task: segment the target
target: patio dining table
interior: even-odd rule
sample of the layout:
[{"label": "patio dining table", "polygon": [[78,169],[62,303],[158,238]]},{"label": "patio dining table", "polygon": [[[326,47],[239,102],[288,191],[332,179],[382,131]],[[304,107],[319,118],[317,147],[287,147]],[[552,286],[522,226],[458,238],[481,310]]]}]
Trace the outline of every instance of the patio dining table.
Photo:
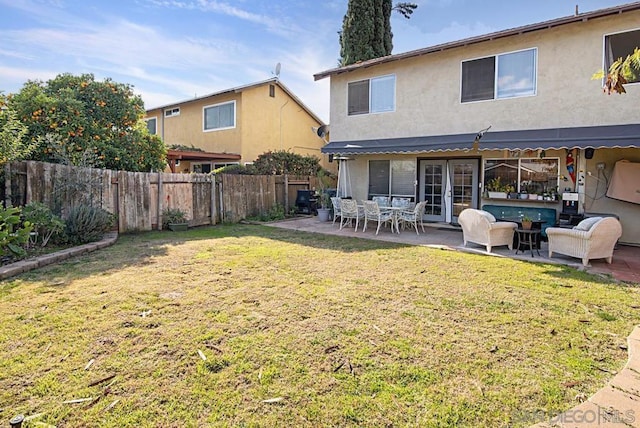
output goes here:
[{"label": "patio dining table", "polygon": [[[404,210],[409,209],[408,207],[404,206],[379,206],[380,210],[383,211],[387,210],[392,212],[392,222],[391,231],[393,234],[395,228],[397,233],[400,234],[399,225],[399,213]],[[358,209],[364,209],[364,205],[358,203]]]}]

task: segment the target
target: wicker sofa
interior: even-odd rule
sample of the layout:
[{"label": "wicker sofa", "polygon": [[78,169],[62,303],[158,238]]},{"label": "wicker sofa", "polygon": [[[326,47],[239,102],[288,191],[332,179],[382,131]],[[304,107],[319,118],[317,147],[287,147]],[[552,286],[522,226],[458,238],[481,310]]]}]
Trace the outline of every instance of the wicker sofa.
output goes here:
[{"label": "wicker sofa", "polygon": [[466,246],[468,241],[481,245],[485,245],[487,252],[491,252],[492,247],[496,246],[507,245],[510,250],[513,249],[513,242],[514,232],[518,224],[511,222],[497,222],[495,218],[491,213],[481,210],[468,208],[462,211],[458,218],[458,223],[462,226],[464,246]]},{"label": "wicker sofa", "polygon": [[549,258],[555,253],[566,255],[582,259],[583,266],[587,266],[590,259],[606,258],[607,263],[611,263],[615,244],[622,234],[622,228],[620,223],[615,217],[590,217],[582,221],[572,229],[560,228],[547,228]]}]

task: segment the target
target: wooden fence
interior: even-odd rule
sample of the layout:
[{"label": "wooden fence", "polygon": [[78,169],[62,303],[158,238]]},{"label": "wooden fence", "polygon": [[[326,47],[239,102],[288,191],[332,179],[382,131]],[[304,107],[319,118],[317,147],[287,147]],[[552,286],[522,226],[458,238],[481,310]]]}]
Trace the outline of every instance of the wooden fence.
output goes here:
[{"label": "wooden fence", "polygon": [[119,233],[154,230],[162,228],[162,212],[168,208],[178,208],[186,212],[191,226],[215,224],[221,221],[236,222],[246,218],[267,213],[278,204],[288,210],[294,209],[297,190],[318,188],[318,177],[259,176],[223,174],[218,175],[196,174],[144,173],[75,167],[64,165],[27,161],[11,163],[5,170],[5,186],[1,186],[3,200],[15,206],[23,205],[34,201],[41,202],[63,215],[73,206],[83,202],[99,206],[117,215]]}]

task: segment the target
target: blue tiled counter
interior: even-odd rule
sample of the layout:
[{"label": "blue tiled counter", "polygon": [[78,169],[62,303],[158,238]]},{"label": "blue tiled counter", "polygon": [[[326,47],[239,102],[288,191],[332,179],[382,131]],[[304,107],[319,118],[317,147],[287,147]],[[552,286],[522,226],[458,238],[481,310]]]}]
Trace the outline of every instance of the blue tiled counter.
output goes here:
[{"label": "blue tiled counter", "polygon": [[532,207],[497,205],[487,204],[482,206],[482,209],[489,212],[497,218],[517,218],[522,214],[534,220],[541,220],[546,222],[542,224],[542,236],[546,238],[546,228],[555,226],[557,221],[557,214],[556,209],[548,208]]}]

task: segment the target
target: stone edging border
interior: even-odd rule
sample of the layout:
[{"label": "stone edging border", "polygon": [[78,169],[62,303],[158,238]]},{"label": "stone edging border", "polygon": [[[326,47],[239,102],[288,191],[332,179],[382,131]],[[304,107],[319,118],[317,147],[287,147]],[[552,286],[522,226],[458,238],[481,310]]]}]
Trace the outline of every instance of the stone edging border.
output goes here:
[{"label": "stone edging border", "polygon": [[113,245],[117,240],[118,236],[117,232],[110,232],[104,236],[102,240],[67,249],[30,259],[23,260],[6,266],[0,267],[0,280],[4,280],[13,276],[39,268],[43,267],[47,265],[60,262],[69,258],[84,254]]}]

